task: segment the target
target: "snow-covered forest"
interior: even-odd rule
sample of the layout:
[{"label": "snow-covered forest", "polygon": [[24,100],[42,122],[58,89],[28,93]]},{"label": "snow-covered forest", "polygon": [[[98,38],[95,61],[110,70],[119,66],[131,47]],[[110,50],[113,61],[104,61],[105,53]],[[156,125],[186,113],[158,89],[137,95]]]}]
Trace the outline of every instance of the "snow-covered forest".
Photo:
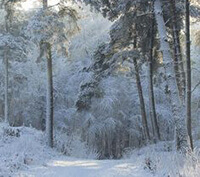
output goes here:
[{"label": "snow-covered forest", "polygon": [[145,177],[200,177],[200,59],[200,0],[0,0],[0,124],[0,177]]}]

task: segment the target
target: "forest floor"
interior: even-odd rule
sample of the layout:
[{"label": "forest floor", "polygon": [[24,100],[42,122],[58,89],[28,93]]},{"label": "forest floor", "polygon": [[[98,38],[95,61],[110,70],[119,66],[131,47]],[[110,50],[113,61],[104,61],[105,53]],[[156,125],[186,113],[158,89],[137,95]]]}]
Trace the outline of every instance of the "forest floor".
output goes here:
[{"label": "forest floor", "polygon": [[[48,148],[45,143],[45,138],[44,134],[40,131],[36,130],[32,128],[22,127],[14,128],[10,128],[4,124],[0,123],[0,177],[144,177],[151,177],[151,171],[145,170],[143,165],[138,163],[136,159],[129,158],[120,160],[100,160],[88,159],[69,157],[60,153],[55,149]],[[80,147],[79,151],[83,150]]]},{"label": "forest floor", "polygon": [[[158,177],[200,177],[200,152],[198,148],[196,148],[194,153],[186,158],[180,154],[173,150],[173,142],[162,142],[150,145],[143,148],[132,150],[126,153],[122,159],[118,160],[99,160],[79,158],[69,157],[60,153],[56,149],[52,149],[46,146],[44,133],[34,129],[25,127],[11,128],[11,132],[6,130],[10,128],[0,123],[0,177],[153,177],[151,176]],[[74,156],[78,155],[79,151],[83,151],[79,143],[77,154],[71,155]]]},{"label": "forest floor", "polygon": [[142,167],[132,160],[84,160],[69,158],[57,158],[48,162],[46,166],[40,166],[32,168],[29,170],[24,172],[20,172],[17,176],[22,177],[150,177],[153,175],[148,172],[144,171],[144,169],[140,168]]}]

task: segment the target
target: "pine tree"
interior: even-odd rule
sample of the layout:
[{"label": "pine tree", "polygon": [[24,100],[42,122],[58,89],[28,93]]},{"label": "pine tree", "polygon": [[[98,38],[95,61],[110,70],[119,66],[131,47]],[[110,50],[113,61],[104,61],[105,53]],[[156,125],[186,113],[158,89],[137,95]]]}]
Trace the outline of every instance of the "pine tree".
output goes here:
[{"label": "pine tree", "polygon": [[188,137],[187,128],[185,122],[184,107],[181,103],[181,101],[179,97],[176,79],[174,69],[174,62],[173,62],[168,41],[166,28],[163,16],[161,2],[160,0],[156,0],[154,5],[156,21],[157,23],[158,32],[160,37],[160,49],[162,53],[166,72],[167,74],[167,79],[169,84],[171,101],[172,103],[172,109],[175,122],[176,141],[176,145],[177,149],[183,151],[188,150],[189,146],[188,145]]},{"label": "pine tree", "polygon": [[155,25],[155,17],[153,11],[154,11],[153,2],[152,5],[152,15],[151,26],[149,31],[150,35],[149,51],[148,62],[149,71],[148,75],[149,79],[149,94],[150,110],[150,114],[152,117],[152,125],[153,133],[155,136],[156,141],[161,139],[160,134],[160,132],[157,118],[156,109],[154,94],[153,79],[153,52],[155,36],[155,29],[154,31]]},{"label": "pine tree", "polygon": [[[68,51],[69,43],[70,38],[79,31],[77,23],[77,14],[75,10],[62,4],[59,4],[59,11],[54,11],[53,7],[48,7],[48,0],[43,0],[43,8],[38,10],[35,14],[29,21],[25,31],[27,38],[31,39],[32,43],[36,44],[40,49],[40,55],[38,56],[37,63],[41,62],[44,56],[46,62],[47,78],[46,107],[46,130],[47,142],[50,147],[53,147],[53,126],[54,118],[53,87],[53,77],[52,58],[52,54],[53,50],[62,55],[66,57]],[[65,21],[67,17],[67,22]]]}]

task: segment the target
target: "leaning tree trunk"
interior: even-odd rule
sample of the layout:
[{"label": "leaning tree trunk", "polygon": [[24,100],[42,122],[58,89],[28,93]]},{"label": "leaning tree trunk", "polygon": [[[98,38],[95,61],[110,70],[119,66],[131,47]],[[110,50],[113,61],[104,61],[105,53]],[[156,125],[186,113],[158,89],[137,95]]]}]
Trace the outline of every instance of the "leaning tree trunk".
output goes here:
[{"label": "leaning tree trunk", "polygon": [[185,0],[186,18],[186,49],[187,67],[187,95],[186,99],[187,109],[187,127],[190,143],[190,145],[193,151],[192,129],[191,120],[191,62],[190,45],[190,4],[189,0]]},{"label": "leaning tree trunk", "polygon": [[164,21],[162,9],[160,0],[156,0],[154,6],[155,11],[155,15],[157,23],[158,32],[160,37],[160,49],[162,53],[163,57],[164,65],[166,72],[170,90],[170,94],[172,105],[172,109],[175,122],[176,143],[177,150],[183,151],[184,152],[189,149],[188,141],[188,137],[186,124],[185,117],[184,107],[181,103],[179,96],[176,80],[174,70],[174,65],[171,53],[169,44],[167,40],[167,34],[166,27]]},{"label": "leaning tree trunk", "polygon": [[[53,147],[53,80],[52,69],[52,65],[51,44],[47,42],[44,42],[45,47],[44,48],[46,54],[47,66],[47,93],[46,97],[47,101],[46,110],[46,130],[47,142],[50,147]],[[48,8],[48,0],[43,0],[43,8],[44,10]]]},{"label": "leaning tree trunk", "polygon": [[148,61],[149,73],[148,78],[149,76],[149,95],[150,109],[150,113],[152,117],[152,128],[155,135],[156,142],[158,140],[160,140],[160,133],[157,119],[155,103],[154,93],[153,82],[153,55],[154,39],[154,32],[155,22],[154,15],[152,15],[152,20],[150,32],[151,40],[150,38],[149,54]]},{"label": "leaning tree trunk", "polygon": [[180,42],[178,26],[177,21],[178,23],[177,18],[176,1],[177,0],[172,0],[170,1],[172,16],[172,29],[173,39],[174,57],[174,65],[177,82],[179,90],[179,94],[181,98],[181,99],[184,103],[185,99],[186,83],[186,81],[184,67],[184,65],[181,51]]}]

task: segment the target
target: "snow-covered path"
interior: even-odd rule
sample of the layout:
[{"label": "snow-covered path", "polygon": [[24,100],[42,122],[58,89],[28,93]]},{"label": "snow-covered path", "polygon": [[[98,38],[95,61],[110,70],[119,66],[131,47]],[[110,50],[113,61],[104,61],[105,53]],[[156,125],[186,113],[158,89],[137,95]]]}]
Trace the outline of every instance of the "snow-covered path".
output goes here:
[{"label": "snow-covered path", "polygon": [[68,158],[64,158],[62,159],[56,159],[51,161],[45,165],[41,167],[35,167],[30,169],[30,170],[18,173],[17,177],[151,177],[152,175],[144,170],[140,165],[136,165],[133,161],[134,160],[83,160]]}]

